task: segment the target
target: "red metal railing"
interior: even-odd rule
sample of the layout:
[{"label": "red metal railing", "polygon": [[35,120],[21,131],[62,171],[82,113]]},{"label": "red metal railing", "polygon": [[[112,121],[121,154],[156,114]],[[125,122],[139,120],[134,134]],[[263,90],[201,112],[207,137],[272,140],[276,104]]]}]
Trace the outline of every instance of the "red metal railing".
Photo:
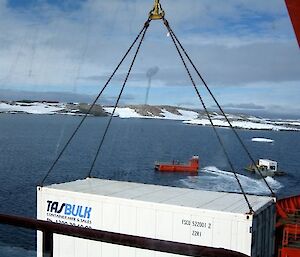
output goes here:
[{"label": "red metal railing", "polygon": [[278,257],[300,257],[300,195],[291,197],[279,200],[276,204],[277,214],[277,222],[276,227],[277,233],[278,253]]}]

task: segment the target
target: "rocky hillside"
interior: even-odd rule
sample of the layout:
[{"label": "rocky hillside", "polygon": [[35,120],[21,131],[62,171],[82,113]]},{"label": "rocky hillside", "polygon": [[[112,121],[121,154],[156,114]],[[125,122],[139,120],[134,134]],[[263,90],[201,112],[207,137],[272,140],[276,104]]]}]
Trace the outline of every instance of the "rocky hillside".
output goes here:
[{"label": "rocky hillside", "polygon": [[[77,115],[81,115],[86,114],[90,107],[90,104],[82,103],[70,103],[66,104],[52,101],[53,102],[45,101],[37,101],[24,100],[20,101],[0,101],[0,113],[12,113],[41,114],[58,114]],[[101,105],[96,104],[90,112],[91,115],[96,116],[107,116],[107,113],[103,109]]]},{"label": "rocky hillside", "polygon": [[[161,105],[163,106],[137,105],[129,105],[127,106],[117,107],[114,115],[123,118],[163,119],[182,121],[185,124],[207,126],[211,126],[209,119],[204,111],[194,110],[180,107]],[[25,100],[21,101],[12,102],[4,101],[0,102],[0,113],[9,113],[13,114],[17,113],[36,114],[45,114],[82,115],[86,114],[90,107],[90,104],[82,103],[66,103],[39,101],[34,101]],[[280,131],[285,130],[296,131],[300,131],[300,120],[276,120],[266,119],[249,115],[237,114],[226,114],[233,127],[243,129],[266,130],[271,130]],[[90,112],[90,115],[101,117],[109,115],[113,112],[113,107],[96,104]],[[210,117],[214,125],[220,127],[229,127],[229,124],[223,116],[216,112],[210,112]]]}]

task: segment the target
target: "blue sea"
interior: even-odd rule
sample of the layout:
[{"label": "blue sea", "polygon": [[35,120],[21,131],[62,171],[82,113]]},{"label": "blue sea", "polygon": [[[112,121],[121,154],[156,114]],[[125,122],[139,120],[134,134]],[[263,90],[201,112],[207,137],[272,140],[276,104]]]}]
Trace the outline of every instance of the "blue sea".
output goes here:
[{"label": "blue sea", "polygon": [[[108,179],[121,180],[208,190],[221,191],[239,192],[239,189],[220,146],[212,129],[208,127],[186,125],[178,121],[142,119],[126,119],[114,118],[93,172],[91,176]],[[81,118],[76,116],[52,115],[0,114],[0,212],[2,213],[36,217],[36,188],[75,128]],[[300,132],[237,130],[254,159],[266,158],[278,161],[280,169],[286,172],[285,176],[266,179],[279,198],[292,195],[300,194],[299,158],[300,154]],[[89,117],[46,181],[45,185],[85,178],[88,174],[92,161],[108,120],[104,118]],[[220,134],[246,192],[254,194],[268,194],[269,192],[262,179],[255,175],[247,173],[243,168],[251,162],[230,129],[218,128]],[[0,225],[0,256],[35,256],[35,232]],[[186,163],[194,155],[199,155],[201,169],[198,175],[165,173],[155,172],[153,168],[155,161],[167,161],[178,160]],[[263,137],[273,139],[273,143],[251,142],[252,137]]]}]

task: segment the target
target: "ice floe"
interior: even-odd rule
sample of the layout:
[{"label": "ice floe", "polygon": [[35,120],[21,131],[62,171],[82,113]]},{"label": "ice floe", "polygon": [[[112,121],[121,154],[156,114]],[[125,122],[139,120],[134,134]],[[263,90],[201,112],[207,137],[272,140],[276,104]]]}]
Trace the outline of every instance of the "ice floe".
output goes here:
[{"label": "ice floe", "polygon": [[251,141],[256,142],[260,142],[271,143],[275,141],[273,139],[265,138],[252,138]]}]

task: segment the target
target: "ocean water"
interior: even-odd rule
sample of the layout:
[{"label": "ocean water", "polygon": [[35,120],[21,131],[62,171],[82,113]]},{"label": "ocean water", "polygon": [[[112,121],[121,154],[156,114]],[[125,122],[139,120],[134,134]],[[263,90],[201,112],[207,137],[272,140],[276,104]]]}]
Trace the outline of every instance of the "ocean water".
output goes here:
[{"label": "ocean water", "polygon": [[[93,172],[94,177],[191,188],[209,190],[239,192],[239,189],[212,129],[207,127],[185,125],[178,121],[139,119],[124,119],[114,118]],[[42,115],[0,114],[0,212],[5,213],[36,217],[36,188],[79,121],[80,117],[57,115]],[[254,158],[268,158],[278,161],[280,168],[288,174],[281,177],[267,178],[268,182],[279,198],[300,193],[300,171],[299,167],[300,145],[300,132],[258,131],[237,130]],[[108,118],[90,117],[81,129],[46,181],[46,184],[57,183],[85,178],[87,175]],[[254,194],[268,194],[269,192],[261,178],[246,172],[244,168],[250,161],[230,129],[219,128],[218,131],[222,138],[246,192]],[[35,232],[0,225],[0,256],[34,256],[35,242]],[[189,174],[170,174],[155,172],[153,168],[155,161],[170,161],[174,160],[187,161],[193,155],[199,155],[201,169],[197,177]],[[252,137],[264,137],[274,139],[273,143],[251,142]]]}]

